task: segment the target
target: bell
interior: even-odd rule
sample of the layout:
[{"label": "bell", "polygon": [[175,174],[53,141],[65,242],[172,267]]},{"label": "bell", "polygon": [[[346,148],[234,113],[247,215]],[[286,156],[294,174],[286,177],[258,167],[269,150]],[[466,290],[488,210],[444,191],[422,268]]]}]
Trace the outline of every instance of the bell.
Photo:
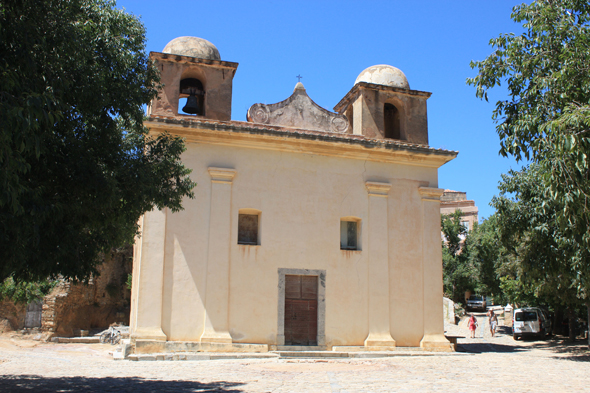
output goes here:
[{"label": "bell", "polygon": [[189,97],[188,96],[186,104],[182,109],[183,113],[194,114],[198,114],[199,110],[197,98],[194,93],[191,93]]}]

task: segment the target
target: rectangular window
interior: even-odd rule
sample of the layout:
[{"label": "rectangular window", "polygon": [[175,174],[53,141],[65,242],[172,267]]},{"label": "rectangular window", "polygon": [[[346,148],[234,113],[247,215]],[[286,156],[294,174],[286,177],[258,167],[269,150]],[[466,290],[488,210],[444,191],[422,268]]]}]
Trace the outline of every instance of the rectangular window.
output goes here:
[{"label": "rectangular window", "polygon": [[519,312],[515,313],[515,320],[518,321],[536,321],[538,318],[537,313],[534,311],[528,311],[526,312]]},{"label": "rectangular window", "polygon": [[255,214],[239,214],[238,223],[238,244],[251,245],[258,245],[259,216]]},{"label": "rectangular window", "polygon": [[466,232],[468,232],[470,228],[469,227],[469,221],[461,221],[461,224],[464,228]]},{"label": "rectangular window", "polygon": [[358,222],[354,221],[346,221],[342,220],[340,229],[341,237],[341,250],[358,250]]}]

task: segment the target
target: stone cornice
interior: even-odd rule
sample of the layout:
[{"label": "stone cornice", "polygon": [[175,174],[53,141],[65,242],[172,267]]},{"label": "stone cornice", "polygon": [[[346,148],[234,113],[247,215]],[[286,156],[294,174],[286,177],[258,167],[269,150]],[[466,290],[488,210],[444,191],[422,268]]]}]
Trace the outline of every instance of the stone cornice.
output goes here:
[{"label": "stone cornice", "polygon": [[439,188],[425,187],[419,187],[419,192],[423,201],[438,202],[440,202],[440,198],[444,191],[444,190]]},{"label": "stone cornice", "polygon": [[235,62],[230,62],[218,60],[204,59],[188,56],[167,53],[155,52],[150,52],[149,57],[155,60],[182,63],[190,63],[210,65],[215,66],[218,68],[227,68],[231,69],[236,70],[239,64]]},{"label": "stone cornice", "polygon": [[371,196],[382,197],[387,197],[388,195],[389,190],[391,189],[392,185],[388,183],[367,181],[365,184],[369,195]]},{"label": "stone cornice", "polygon": [[227,168],[208,167],[208,171],[211,177],[213,183],[227,183],[231,184],[236,173],[236,170]]},{"label": "stone cornice", "polygon": [[153,133],[165,132],[185,138],[187,143],[207,143],[221,145],[321,155],[364,160],[437,168],[456,157],[458,152],[431,148],[427,146],[392,140],[370,139],[360,135],[330,133],[273,126],[245,122],[206,120],[184,120],[160,116],[153,116],[143,124]]},{"label": "stone cornice", "polygon": [[362,90],[367,89],[371,90],[375,90],[392,91],[401,94],[411,96],[420,96],[425,98],[429,98],[433,93],[427,92],[407,89],[364,82],[360,82],[355,84],[351,90],[344,96],[334,108],[335,112],[341,113],[356,99]]}]

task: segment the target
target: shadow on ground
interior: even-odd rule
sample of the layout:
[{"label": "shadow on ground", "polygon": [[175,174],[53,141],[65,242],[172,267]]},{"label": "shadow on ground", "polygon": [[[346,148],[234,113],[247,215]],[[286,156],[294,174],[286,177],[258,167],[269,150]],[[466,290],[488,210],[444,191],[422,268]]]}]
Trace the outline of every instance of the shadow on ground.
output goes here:
[{"label": "shadow on ground", "polygon": [[102,378],[69,377],[55,378],[48,378],[35,375],[5,375],[0,377],[1,391],[6,393],[19,392],[34,392],[38,393],[53,392],[111,392],[116,393],[139,392],[176,392],[180,393],[197,392],[244,392],[237,388],[242,383],[220,381],[211,383],[205,383],[186,381],[172,381],[152,380],[140,378],[116,378],[112,377]]},{"label": "shadow on ground", "polygon": [[[478,342],[464,343],[459,344],[458,351],[472,353],[488,353],[492,352],[505,353],[523,353],[536,349],[545,351],[547,355],[558,359],[585,362],[590,362],[590,352],[587,340],[583,340],[569,341],[569,339],[557,336],[543,338],[525,337],[513,342],[509,344],[494,343],[493,340],[479,343]],[[512,331],[510,327],[500,326],[497,330],[498,335],[512,337]]]},{"label": "shadow on ground", "polygon": [[483,342],[481,343],[462,343],[458,345],[458,352],[479,353],[487,353],[491,352],[504,353],[525,352],[530,351],[530,347],[515,345],[498,344],[494,343]]},{"label": "shadow on ground", "polygon": [[532,348],[541,349],[545,349],[555,354],[555,358],[559,359],[583,362],[590,362],[590,352],[587,339],[571,341],[569,339],[560,337],[554,337],[547,340],[538,341],[531,345]]}]

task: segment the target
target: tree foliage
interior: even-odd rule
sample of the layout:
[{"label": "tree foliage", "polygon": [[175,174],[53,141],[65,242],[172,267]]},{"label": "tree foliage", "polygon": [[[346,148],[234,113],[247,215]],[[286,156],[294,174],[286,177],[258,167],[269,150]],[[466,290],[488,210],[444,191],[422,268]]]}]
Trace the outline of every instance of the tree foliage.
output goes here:
[{"label": "tree foliage", "polygon": [[[586,1],[572,0],[538,0],[528,5],[524,3],[513,8],[512,19],[522,24],[526,31],[518,36],[511,33],[501,35],[489,42],[495,49],[491,55],[483,61],[471,62],[471,67],[479,70],[477,77],[467,79],[468,83],[476,87],[476,96],[487,99],[487,91],[506,82],[509,94],[508,100],[498,100],[492,118],[498,122],[497,128],[501,141],[501,155],[512,154],[518,159],[524,158],[543,159],[553,139],[563,132],[570,134],[568,125],[560,129],[551,123],[561,118],[562,124],[585,123],[588,119],[588,99],[590,95],[590,24],[590,6]],[[566,120],[567,113],[570,119]]]},{"label": "tree foliage", "polygon": [[[490,41],[495,51],[483,61],[472,62],[471,66],[478,69],[478,75],[467,82],[476,87],[476,95],[487,100],[488,90],[506,83],[509,95],[507,99],[498,101],[492,116],[497,123],[497,131],[501,140],[501,154],[529,160],[537,164],[534,177],[544,189],[533,208],[538,219],[544,218],[550,220],[529,236],[540,236],[528,239],[540,247],[536,253],[547,252],[547,268],[559,269],[562,264],[552,267],[550,261],[565,260],[558,253],[566,252],[569,258],[563,274],[571,274],[573,266],[576,296],[587,299],[590,288],[590,177],[589,157],[590,151],[590,5],[587,1],[573,0],[536,0],[529,5],[523,4],[513,8],[512,18],[523,25],[525,31],[522,35],[504,34]],[[560,243],[544,243],[541,239],[551,240],[545,235],[560,232]]]},{"label": "tree foliage", "polygon": [[464,241],[467,235],[466,228],[461,224],[462,211],[456,210],[453,214],[441,214],[441,228],[444,238],[442,243],[443,265],[443,279],[444,291],[446,295],[456,302],[463,302],[465,290],[474,289],[477,274],[476,269],[469,258],[469,252],[465,247]]},{"label": "tree foliage", "polygon": [[582,269],[587,265],[580,262],[580,254],[586,252],[580,249],[580,242],[560,225],[558,218],[561,206],[540,179],[546,173],[540,165],[532,164],[520,171],[511,171],[500,184],[500,195],[494,198],[492,204],[497,208],[498,226],[502,242],[514,258],[510,263],[503,266],[501,288],[511,302],[521,304],[546,306],[555,310],[557,314],[563,315],[565,309],[570,320],[570,339],[574,338],[575,315],[588,299],[584,279],[588,273]]},{"label": "tree foliage", "polygon": [[[575,260],[577,244],[562,229],[558,224],[556,214],[556,203],[539,178],[543,175],[543,169],[533,163],[530,167],[504,175],[499,187],[501,192],[491,203],[497,209],[498,229],[502,243],[514,257],[511,266],[505,266],[505,278],[503,285],[507,289],[517,285],[519,290],[511,300],[515,302],[529,304],[542,303],[553,306],[571,306],[579,302],[576,280],[577,274]],[[546,206],[542,211],[538,206]]]},{"label": "tree foliage", "polygon": [[42,280],[38,282],[24,282],[26,281],[15,282],[13,278],[9,277],[0,284],[0,301],[5,300],[6,299],[18,304],[27,304],[40,300],[52,290],[59,281],[53,280]]},{"label": "tree foliage", "polygon": [[194,184],[188,177],[190,171],[181,164],[180,156],[184,149],[183,140],[166,135],[149,137],[143,125],[143,106],[156,95],[159,76],[145,54],[145,30],[137,18],[115,8],[114,2],[109,0],[13,0],[0,2],[0,162],[0,281],[11,275],[16,280],[37,280],[58,276],[83,280],[93,273],[99,252],[131,242],[137,231],[137,219],[153,207],[180,210],[182,197],[191,197]]},{"label": "tree foliage", "polygon": [[457,302],[463,302],[464,294],[467,290],[491,297],[498,303],[505,301],[506,297],[501,286],[502,267],[508,264],[512,257],[502,245],[498,229],[498,218],[494,215],[479,224],[475,223],[472,229],[468,231],[462,224],[462,212],[458,209],[454,214],[446,215],[441,215],[441,226],[444,238],[443,245],[443,278],[445,293]]},{"label": "tree foliage", "polygon": [[509,262],[510,256],[502,245],[500,239],[498,229],[498,219],[495,214],[490,217],[483,220],[481,224],[476,224],[469,233],[465,240],[468,257],[472,265],[476,268],[477,272],[475,287],[476,292],[492,297],[497,305],[506,300],[501,285],[501,267]]}]

